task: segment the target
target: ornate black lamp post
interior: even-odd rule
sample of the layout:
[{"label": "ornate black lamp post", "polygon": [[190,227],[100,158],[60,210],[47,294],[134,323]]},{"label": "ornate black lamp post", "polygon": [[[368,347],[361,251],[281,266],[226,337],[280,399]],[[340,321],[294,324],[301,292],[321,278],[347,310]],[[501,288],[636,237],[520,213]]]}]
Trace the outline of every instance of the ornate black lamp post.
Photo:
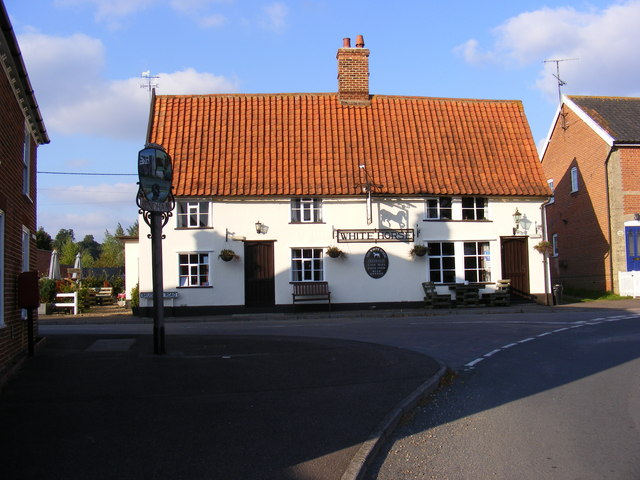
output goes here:
[{"label": "ornate black lamp post", "polygon": [[139,188],[136,201],[145,222],[151,229],[151,233],[147,236],[151,239],[152,247],[152,280],[153,286],[154,354],[165,354],[165,340],[163,286],[162,255],[162,229],[172,215],[175,203],[172,193],[172,166],[171,159],[162,146],[155,144],[147,144],[144,149],[139,152],[138,159]]}]

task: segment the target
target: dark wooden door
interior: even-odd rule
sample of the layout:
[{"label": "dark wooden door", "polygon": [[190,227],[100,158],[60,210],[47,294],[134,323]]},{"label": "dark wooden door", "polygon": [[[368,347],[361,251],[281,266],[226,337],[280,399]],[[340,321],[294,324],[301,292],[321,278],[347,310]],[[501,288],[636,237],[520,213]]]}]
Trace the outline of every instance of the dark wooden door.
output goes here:
[{"label": "dark wooden door", "polygon": [[274,259],[274,253],[273,242],[245,242],[244,259],[245,257],[245,306],[250,307],[274,306],[275,302]]},{"label": "dark wooden door", "polygon": [[501,237],[502,275],[503,279],[511,279],[511,289],[512,293],[523,296],[528,296],[530,292],[527,243],[529,237]]}]

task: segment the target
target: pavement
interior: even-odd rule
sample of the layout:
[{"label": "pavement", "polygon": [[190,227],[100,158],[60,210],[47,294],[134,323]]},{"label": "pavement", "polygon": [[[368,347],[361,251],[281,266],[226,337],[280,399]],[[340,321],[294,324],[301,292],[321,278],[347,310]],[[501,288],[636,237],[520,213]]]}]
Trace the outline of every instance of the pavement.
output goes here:
[{"label": "pavement", "polygon": [[[154,356],[152,335],[51,335],[39,343],[35,356],[26,360],[17,375],[7,381],[0,396],[0,425],[1,477],[9,479],[189,479],[245,479],[348,480],[361,478],[380,445],[401,419],[437,386],[447,370],[440,362],[425,355],[393,347],[353,341],[299,337],[247,336],[172,336],[168,353]],[[527,304],[504,307],[435,311],[420,309],[383,311],[333,312],[167,318],[167,322],[252,320],[301,317],[414,316],[501,312],[548,311],[552,308],[579,309],[582,305],[551,307]],[[120,313],[111,315],[41,316],[40,323],[136,323],[152,321]],[[640,309],[639,300],[599,303],[597,308]]]}]

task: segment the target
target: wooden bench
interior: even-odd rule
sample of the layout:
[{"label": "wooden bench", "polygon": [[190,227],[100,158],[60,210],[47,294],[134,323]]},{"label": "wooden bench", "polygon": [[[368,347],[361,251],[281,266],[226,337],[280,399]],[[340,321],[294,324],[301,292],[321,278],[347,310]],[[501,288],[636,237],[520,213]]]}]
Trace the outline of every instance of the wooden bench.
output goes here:
[{"label": "wooden bench", "polygon": [[56,294],[56,300],[60,299],[63,300],[69,298],[73,299],[70,302],[68,301],[57,302],[53,304],[57,308],[71,308],[74,315],[78,315],[79,311],[78,300],[78,292],[74,292],[72,293],[60,293]]},{"label": "wooden bench", "polygon": [[443,307],[451,307],[452,303],[451,294],[438,294],[434,282],[423,282],[422,285],[425,294],[424,299],[426,308]]},{"label": "wooden bench", "polygon": [[331,293],[328,288],[328,282],[321,282],[315,281],[313,282],[298,282],[292,283],[293,287],[293,303],[300,302],[314,301],[327,300],[329,305],[329,310],[331,310],[331,298],[330,300]]},{"label": "wooden bench", "polygon": [[483,298],[486,302],[492,306],[508,306],[510,303],[510,286],[511,280],[507,279],[502,280],[498,280],[496,283],[496,288],[494,292],[487,294],[483,294]]},{"label": "wooden bench", "polygon": [[113,303],[113,287],[100,287],[95,294],[96,300],[99,304],[102,304],[105,299],[109,301],[109,303]]}]

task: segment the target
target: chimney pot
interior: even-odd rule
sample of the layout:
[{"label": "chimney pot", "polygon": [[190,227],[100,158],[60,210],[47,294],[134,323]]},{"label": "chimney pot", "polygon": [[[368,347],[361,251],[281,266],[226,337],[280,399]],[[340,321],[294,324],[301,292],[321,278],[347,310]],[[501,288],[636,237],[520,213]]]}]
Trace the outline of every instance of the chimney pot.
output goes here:
[{"label": "chimney pot", "polygon": [[359,48],[363,48],[365,45],[363,35],[357,35],[356,40],[356,47]]},{"label": "chimney pot", "polygon": [[343,38],[343,48],[351,48],[351,39],[349,38]]}]

